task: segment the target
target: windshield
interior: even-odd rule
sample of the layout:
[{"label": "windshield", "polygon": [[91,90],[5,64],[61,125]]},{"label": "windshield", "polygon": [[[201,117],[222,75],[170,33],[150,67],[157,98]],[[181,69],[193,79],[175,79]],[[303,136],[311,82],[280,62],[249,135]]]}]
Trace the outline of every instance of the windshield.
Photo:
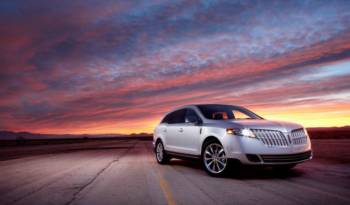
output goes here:
[{"label": "windshield", "polygon": [[199,105],[197,106],[205,118],[213,120],[237,120],[256,119],[264,119],[259,116],[251,111],[242,107],[227,105]]}]

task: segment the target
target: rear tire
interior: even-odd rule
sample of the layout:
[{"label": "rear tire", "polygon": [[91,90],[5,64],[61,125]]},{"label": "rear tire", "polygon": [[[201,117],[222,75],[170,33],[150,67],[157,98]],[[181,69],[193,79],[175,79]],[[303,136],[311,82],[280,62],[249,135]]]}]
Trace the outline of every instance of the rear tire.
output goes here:
[{"label": "rear tire", "polygon": [[159,164],[166,164],[170,161],[170,157],[165,151],[163,143],[160,141],[159,140],[156,144],[155,151],[155,155],[156,159]]},{"label": "rear tire", "polygon": [[230,165],[231,165],[230,161],[227,157],[226,159],[226,154],[223,147],[219,141],[215,140],[210,140],[206,142],[205,141],[202,152],[202,160],[203,166],[206,172],[211,176],[218,177],[225,176],[228,172],[230,169]]}]

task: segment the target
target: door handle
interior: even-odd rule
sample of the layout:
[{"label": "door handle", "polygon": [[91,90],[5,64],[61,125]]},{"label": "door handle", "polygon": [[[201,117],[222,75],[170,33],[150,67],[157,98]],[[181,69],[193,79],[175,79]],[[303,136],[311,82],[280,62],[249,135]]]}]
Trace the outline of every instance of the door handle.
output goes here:
[{"label": "door handle", "polygon": [[179,128],[179,132],[183,132],[183,128]]}]

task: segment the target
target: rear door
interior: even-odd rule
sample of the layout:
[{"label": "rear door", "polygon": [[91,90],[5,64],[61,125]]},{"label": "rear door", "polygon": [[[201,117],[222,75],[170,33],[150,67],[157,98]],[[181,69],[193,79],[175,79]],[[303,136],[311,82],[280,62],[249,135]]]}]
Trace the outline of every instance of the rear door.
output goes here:
[{"label": "rear door", "polygon": [[185,116],[185,109],[181,109],[173,112],[169,114],[169,118],[166,129],[166,135],[165,133],[166,138],[166,142],[165,149],[169,151],[178,152],[182,153],[184,151],[183,150],[181,146],[183,144],[181,141],[181,136],[183,132],[183,126],[185,122],[184,120]]}]

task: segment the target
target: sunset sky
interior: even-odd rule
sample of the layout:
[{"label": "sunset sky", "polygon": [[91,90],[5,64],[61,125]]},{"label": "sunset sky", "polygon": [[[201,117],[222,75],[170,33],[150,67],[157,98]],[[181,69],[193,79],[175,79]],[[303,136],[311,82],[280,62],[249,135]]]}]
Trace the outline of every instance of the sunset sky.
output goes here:
[{"label": "sunset sky", "polygon": [[44,0],[4,0],[0,5],[0,130],[25,131],[47,133],[118,133],[151,132],[164,113],[180,105],[200,103],[220,103],[241,105],[249,108],[265,118],[298,122],[308,127],[350,125],[350,1],[168,1],[161,0],[153,1],[116,1],[84,0],[80,1]]}]

